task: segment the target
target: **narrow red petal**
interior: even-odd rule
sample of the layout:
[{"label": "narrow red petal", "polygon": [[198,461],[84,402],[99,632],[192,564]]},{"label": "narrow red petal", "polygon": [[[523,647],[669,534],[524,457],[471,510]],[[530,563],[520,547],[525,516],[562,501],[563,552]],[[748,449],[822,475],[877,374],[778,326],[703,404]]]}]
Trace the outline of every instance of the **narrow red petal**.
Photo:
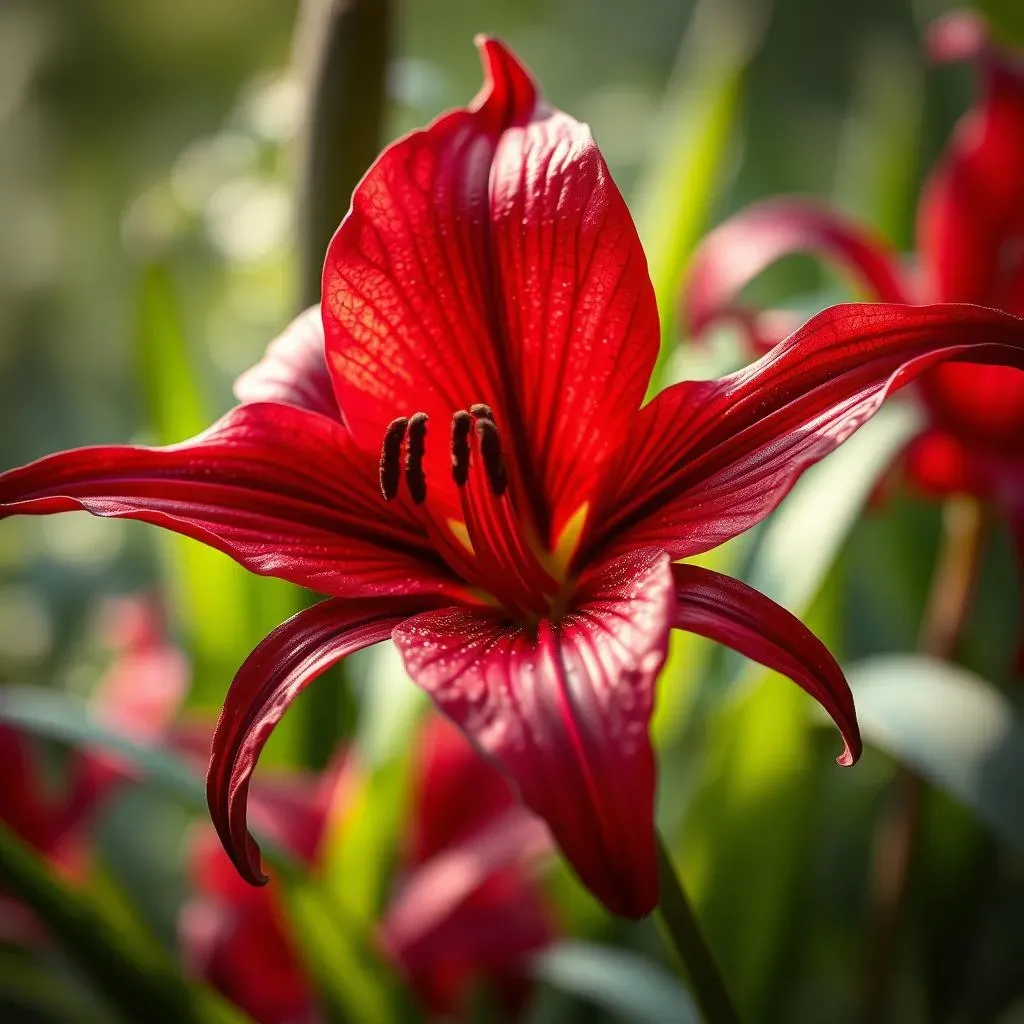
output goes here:
[{"label": "narrow red petal", "polygon": [[786,675],[817,700],[835,721],[844,739],[845,749],[838,759],[840,764],[850,765],[860,757],[862,746],[852,694],[840,667],[820,640],[792,614],[759,592],[735,579],[692,564],[673,564],[672,570],[675,581],[677,603],[673,626],[719,642],[771,669]]},{"label": "narrow red petal", "polygon": [[512,778],[526,804],[545,819],[556,841],[587,886],[615,912],[636,918],[652,910],[658,897],[653,821],[655,766],[648,733],[655,681],[664,659],[673,600],[673,583],[667,557],[659,552],[635,552],[597,570],[580,584],[573,611],[556,624],[543,619],[534,629],[510,625],[500,613],[460,609],[425,613],[395,629],[394,638],[412,677],[465,733]]},{"label": "narrow red petal", "polygon": [[282,624],[253,651],[237,673],[227,693],[214,736],[207,780],[207,794],[211,815],[225,849],[243,877],[255,885],[267,881],[261,870],[259,846],[247,831],[247,801],[250,779],[263,747],[290,704],[307,685],[347,655],[388,638],[392,629],[416,609],[407,603],[353,601],[330,599],[303,611]]},{"label": "narrow red petal", "polygon": [[910,302],[908,287],[902,279],[894,254],[889,251],[882,239],[811,199],[787,197],[762,201],[746,208],[710,233],[694,255],[683,301],[684,318],[691,333],[700,334],[716,318],[735,311],[740,291],[771,264],[788,255],[805,251],[820,255],[851,275],[870,298],[886,302]]},{"label": "narrow red petal", "polygon": [[279,336],[270,343],[262,359],[238,378],[234,386],[234,394],[242,403],[263,402],[279,402],[292,405],[339,420],[340,415],[326,361],[324,333],[320,305],[307,309],[292,321]]},{"label": "narrow red petal", "polygon": [[635,546],[663,547],[676,559],[705,551],[753,526],[775,508],[804,470],[831,452],[877,411],[885,397],[942,361],[964,360],[1024,367],[1024,320],[995,310],[956,304],[915,307],[877,304],[847,304],[824,310],[762,359],[742,371],[716,381],[680,384],[666,390],[642,410],[621,456],[618,493],[609,501],[610,512],[604,534],[606,551],[613,552]]},{"label": "narrow red petal", "polygon": [[307,411],[280,404],[262,403],[237,407],[197,438],[170,447],[100,446],[58,453],[0,475],[0,517],[18,514],[45,514],[82,509],[99,516],[137,519],[190,536],[228,554],[252,572],[279,577],[331,595],[377,595],[451,590],[455,583],[430,550],[421,526],[401,502],[385,503],[380,497],[375,466],[355,447],[342,425]]},{"label": "narrow red petal", "polygon": [[430,415],[435,439],[427,447],[428,500],[452,499],[445,432],[453,413],[480,401],[492,407],[511,453],[514,484],[547,541],[584,502],[643,397],[658,349],[657,313],[644,258],[630,215],[586,127],[541,103],[530,77],[509,51],[493,40],[482,43],[487,83],[470,108],[453,112],[386,149],[355,192],[352,210],[330,244],[323,279],[323,311],[329,362],[343,416],[361,444],[376,450],[391,419],[420,410]]}]

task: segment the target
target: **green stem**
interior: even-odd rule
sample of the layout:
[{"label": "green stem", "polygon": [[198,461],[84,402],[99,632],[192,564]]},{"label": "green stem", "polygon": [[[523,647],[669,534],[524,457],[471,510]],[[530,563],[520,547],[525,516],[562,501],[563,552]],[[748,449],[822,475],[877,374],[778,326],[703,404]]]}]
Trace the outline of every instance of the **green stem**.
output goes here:
[{"label": "green stem", "polygon": [[[354,188],[379,153],[383,140],[386,105],[386,79],[392,19],[392,0],[302,0],[296,32],[295,61],[308,87],[297,210],[300,308],[320,302],[322,268],[329,241],[348,210]],[[304,760],[311,769],[324,768],[354,720],[352,693],[342,667],[311,690],[303,704]]]},{"label": "green stem", "polygon": [[303,0],[296,35],[296,62],[308,85],[308,93],[297,220],[299,241],[301,306],[319,303],[321,271],[328,242],[347,211],[354,188],[382,148],[386,102],[386,81],[392,13],[390,0]]},{"label": "green stem", "polygon": [[[864,965],[859,1020],[866,1024],[885,1019],[897,958],[897,945],[904,917],[915,850],[921,826],[922,804],[926,790],[925,782],[908,767],[900,766],[876,825],[873,845],[869,897],[870,915]],[[942,538],[918,638],[918,651],[937,659],[953,661],[974,595],[985,532],[984,510],[976,500],[968,497],[949,498],[943,509]]]},{"label": "green stem", "polygon": [[663,929],[684,966],[689,979],[692,993],[707,1024],[739,1024],[740,1018],[726,987],[723,977],[703,936],[696,917],[674,868],[670,854],[659,833],[657,842],[661,899],[659,909]]}]

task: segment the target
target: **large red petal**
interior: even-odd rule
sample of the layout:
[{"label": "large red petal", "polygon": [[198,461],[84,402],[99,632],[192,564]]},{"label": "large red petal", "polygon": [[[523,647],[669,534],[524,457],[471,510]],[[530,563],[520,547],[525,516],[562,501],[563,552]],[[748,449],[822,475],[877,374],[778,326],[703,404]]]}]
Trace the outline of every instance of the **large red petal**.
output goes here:
[{"label": "large red petal", "polygon": [[324,333],[320,307],[316,305],[306,310],[293,320],[278,337],[270,343],[263,358],[235,381],[234,392],[239,401],[247,403],[269,401],[290,404],[340,420],[340,415],[326,361]]},{"label": "large red petal", "polygon": [[431,417],[433,437],[427,442],[428,492],[451,501],[447,430],[453,412],[481,401],[492,406],[518,465],[520,498],[529,502],[542,534],[555,533],[591,492],[594,479],[642,399],[657,351],[657,315],[643,254],[627,210],[586,127],[541,103],[529,75],[501,44],[487,39],[482,45],[487,81],[472,107],[450,113],[387,148],[357,188],[351,211],[329,246],[323,281],[323,309],[329,362],[343,416],[361,444],[376,451],[390,419],[421,409]]},{"label": "large red petal", "polygon": [[584,882],[615,912],[636,918],[652,910],[658,898],[653,821],[655,766],[648,734],[655,679],[664,659],[673,605],[673,582],[667,556],[659,552],[634,552],[594,572],[581,583],[572,611],[555,624],[544,619],[534,628],[511,625],[499,612],[453,609],[423,614],[395,629],[394,637],[410,674],[477,745],[513,778],[525,803],[545,819],[556,840]]},{"label": "large red petal", "polygon": [[501,288],[499,314],[526,450],[535,483],[548,499],[541,531],[553,545],[568,519],[589,499],[608,459],[617,449],[646,392],[659,347],[658,313],[645,257],[628,210],[587,127],[559,112],[509,129],[500,139],[491,173],[491,213],[497,273]]},{"label": "large red petal", "polygon": [[483,45],[486,84],[470,108],[449,112],[424,130],[413,132],[385,149],[354,192],[351,209],[329,245],[324,269],[322,306],[329,366],[343,417],[359,443],[372,452],[378,450],[390,420],[424,410],[433,422],[427,448],[428,473],[434,498],[450,476],[447,434],[452,413],[480,401],[496,406],[506,390],[500,376],[495,327],[493,263],[490,252],[490,174],[499,137],[513,122],[526,123],[535,116],[539,99],[526,71],[496,42]]},{"label": "large red petal", "polygon": [[729,647],[773,670],[786,675],[817,700],[837,723],[846,746],[838,761],[842,764],[852,764],[860,755],[862,747],[852,694],[840,667],[820,640],[792,614],[759,592],[735,579],[692,564],[673,564],[672,569],[676,585],[675,627],[704,636]]},{"label": "large red petal", "polygon": [[168,447],[98,446],[54,454],[0,476],[0,517],[16,514],[44,514],[81,509],[102,516],[137,519],[190,536],[226,553],[254,573],[277,576],[328,594],[357,596],[451,590],[451,577],[431,553],[421,526],[401,502],[384,503],[379,494],[376,467],[356,448],[342,425],[307,411],[280,404],[262,403],[237,407],[197,438]]},{"label": "large red petal", "polygon": [[642,410],[621,456],[618,493],[612,498],[603,536],[609,552],[636,546],[662,547],[678,559],[707,550],[759,522],[779,503],[805,469],[832,451],[874,414],[887,396],[939,362],[957,360],[1024,366],[1024,320],[984,307],[953,304],[917,307],[879,304],[846,304],[824,310],[767,355],[746,369],[719,380],[677,385],[666,390]]},{"label": "large red petal", "polygon": [[901,277],[895,256],[887,249],[882,239],[813,200],[788,197],[765,200],[747,207],[711,232],[695,252],[683,301],[684,316],[690,332],[697,335],[722,314],[736,315],[739,292],[770,265],[788,255],[801,252],[819,254],[850,274],[869,297],[887,302],[910,302],[909,290]]},{"label": "large red petal", "polygon": [[247,801],[250,779],[263,747],[290,704],[307,685],[347,655],[388,638],[393,628],[418,608],[406,602],[348,601],[334,598],[304,610],[279,626],[252,652],[231,682],[215,732],[207,781],[207,795],[213,821],[226,851],[244,878],[256,885],[267,881],[261,870],[259,846],[247,831]]}]

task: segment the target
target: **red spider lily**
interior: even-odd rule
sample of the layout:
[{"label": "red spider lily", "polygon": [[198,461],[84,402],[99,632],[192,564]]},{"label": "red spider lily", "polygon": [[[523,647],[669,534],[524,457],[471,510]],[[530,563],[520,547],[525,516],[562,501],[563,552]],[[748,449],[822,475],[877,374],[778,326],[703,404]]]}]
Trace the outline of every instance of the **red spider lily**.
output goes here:
[{"label": "red spider lily", "polygon": [[844,764],[859,756],[860,742],[851,694],[835,661],[810,632],[784,610],[737,581],[677,560],[708,550],[764,519],[806,467],[828,454],[875,411],[887,394],[945,359],[1024,363],[1024,320],[972,306],[841,305],[817,316],[760,362],[722,380],[678,383],[641,408],[658,351],[658,320],[644,256],[626,207],[587,128],[543,102],[527,72],[500,43],[483,40],[486,84],[473,103],[390,145],[364,177],[326,256],[321,311],[303,315],[238,384],[242,404],[197,438],[168,448],[97,447],[52,455],[0,477],[2,512],[44,514],[73,509],[143,520],[201,539],[255,571],[306,585],[330,597],[276,629],[245,662],[228,690],[207,777],[211,813],[226,848],[245,878],[262,883],[259,849],[245,829],[248,782],[265,741],[293,698],[314,678],[353,651],[393,637],[414,680],[515,783],[524,802],[542,817],[583,881],[616,913],[640,917],[658,902],[653,810],[656,771],[648,731],[657,679],[672,627],[701,633],[788,675],[823,704],[845,735]]},{"label": "red spider lily", "polygon": [[[883,242],[868,230],[811,201],[785,198],[757,203],[725,223],[707,238],[695,259],[685,304],[692,331],[699,332],[722,314],[739,318],[749,329],[754,345],[761,351],[787,332],[793,318],[775,311],[755,314],[734,304],[739,291],[769,264],[794,251],[816,251],[848,271],[868,294],[888,302],[971,302],[1024,315],[1024,69],[989,44],[983,23],[974,15],[960,12],[937,22],[930,37],[932,55],[941,60],[973,57],[979,65],[984,87],[980,104],[965,115],[922,191],[918,215],[918,259],[914,275],[906,274]],[[927,491],[941,495],[964,491],[999,503],[1008,515],[1024,562],[1024,373],[1012,368],[960,364],[939,366],[920,377],[919,388],[929,419],[928,429],[911,444],[905,462],[911,478]]]},{"label": "red spider lily", "polygon": [[[453,727],[436,715],[422,734],[415,769],[415,790],[403,882],[381,926],[381,944],[426,1006],[436,1014],[458,1015],[477,980],[488,978],[502,997],[502,1005],[512,1013],[529,989],[522,973],[523,959],[548,943],[555,933],[552,922],[522,859],[549,846],[539,822],[516,804],[507,785],[493,768],[487,767]],[[271,890],[254,888],[242,880],[212,832],[202,832],[193,850],[193,883],[197,894],[183,909],[179,928],[186,962],[260,1024],[286,1024],[316,1020],[313,990],[293,945],[282,908]],[[323,839],[330,816],[343,813],[349,790],[358,783],[351,762],[308,783],[253,787],[253,814],[281,844],[312,866],[319,864]]]},{"label": "red spider lily", "polygon": [[[163,735],[178,709],[188,687],[189,671],[186,659],[163,635],[159,614],[148,599],[128,598],[109,602],[103,611],[104,639],[115,656],[92,696],[91,709],[96,719],[129,739],[148,743]],[[34,756],[32,741],[13,727],[0,725],[0,769],[5,783],[0,788],[0,819],[55,866],[70,870],[79,863],[83,833],[99,803],[131,772],[120,760],[95,749],[79,754],[73,759],[64,791],[46,785]]]},{"label": "red spider lily", "polygon": [[[94,749],[77,754],[69,765],[67,782],[63,789],[46,785],[30,738],[14,728],[0,724],[0,819],[58,870],[73,876],[82,873],[87,852],[87,832],[99,805],[132,773],[121,760]],[[149,599],[134,597],[110,601],[103,610],[104,640],[115,656],[92,696],[91,709],[96,718],[122,735],[139,742],[150,742],[165,734],[185,695],[190,671],[183,654],[165,639],[157,610]],[[0,915],[5,920],[0,935],[15,941],[30,941],[39,934],[33,922],[7,904]]]}]

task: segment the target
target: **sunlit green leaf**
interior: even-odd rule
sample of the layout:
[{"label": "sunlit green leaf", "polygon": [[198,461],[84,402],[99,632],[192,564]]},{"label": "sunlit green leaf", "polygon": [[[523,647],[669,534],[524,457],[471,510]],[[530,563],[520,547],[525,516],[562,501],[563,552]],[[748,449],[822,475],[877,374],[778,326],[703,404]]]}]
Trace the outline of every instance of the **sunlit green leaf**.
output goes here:
[{"label": "sunlit green leaf", "polygon": [[882,655],[850,666],[846,673],[854,692],[861,729],[866,742],[878,746],[966,805],[1005,841],[1024,851],[1024,725],[1008,700],[996,688],[979,677],[959,667],[919,655]]}]

